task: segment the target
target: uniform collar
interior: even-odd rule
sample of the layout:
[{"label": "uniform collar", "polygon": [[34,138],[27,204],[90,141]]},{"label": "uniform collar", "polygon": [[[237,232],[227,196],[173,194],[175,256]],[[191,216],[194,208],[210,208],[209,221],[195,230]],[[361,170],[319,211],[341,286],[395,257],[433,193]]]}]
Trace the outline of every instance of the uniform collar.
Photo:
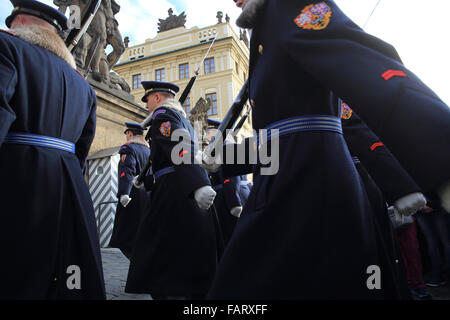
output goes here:
[{"label": "uniform collar", "polygon": [[153,117],[153,116],[156,112],[158,110],[161,108],[166,108],[174,110],[180,113],[185,117],[186,117],[186,114],[183,108],[179,102],[176,99],[170,98],[166,100],[161,104],[161,105],[155,108],[149,116],[149,117]]},{"label": "uniform collar", "polygon": [[134,136],[129,139],[127,143],[127,144],[132,143],[140,144],[145,146],[148,147],[149,147],[149,145],[142,135],[138,135],[140,136]]},{"label": "uniform collar", "polygon": [[76,69],[76,65],[73,57],[67,48],[63,40],[54,32],[43,27],[36,25],[30,25],[28,26],[23,26],[11,29],[11,33],[12,33],[19,38],[31,44],[36,45],[45,49],[53,53],[61,58],[67,62],[72,68]]},{"label": "uniform collar", "polygon": [[241,14],[236,21],[236,23],[239,27],[244,28],[250,29],[254,27],[256,23],[257,19],[257,17],[263,9],[264,5],[267,1],[268,0],[249,0],[242,12]]}]

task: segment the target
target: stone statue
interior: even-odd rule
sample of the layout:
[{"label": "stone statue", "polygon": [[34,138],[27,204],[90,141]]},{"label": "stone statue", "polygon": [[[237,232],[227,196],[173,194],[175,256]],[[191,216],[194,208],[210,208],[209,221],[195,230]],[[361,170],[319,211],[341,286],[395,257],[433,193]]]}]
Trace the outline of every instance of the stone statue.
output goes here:
[{"label": "stone statue", "polygon": [[[115,0],[102,0],[101,4],[85,35],[80,40],[73,53],[78,69],[85,74],[91,74],[92,79],[110,86],[110,73],[111,69],[117,62],[125,49],[125,45],[118,27],[118,23],[114,16],[120,11],[120,7]],[[53,0],[54,4],[58,6],[60,11],[64,13],[69,5],[78,5],[82,13],[89,2],[86,0]],[[110,54],[106,56],[105,50],[108,45],[112,46],[113,50]],[[114,77],[112,86],[117,87],[117,83],[121,82]],[[120,85],[121,88],[127,87]]]},{"label": "stone statue", "polygon": [[173,15],[173,10],[170,8],[168,11],[169,17],[165,19],[159,19],[158,28],[158,33],[180,27],[184,27],[186,22],[186,16],[184,12],[184,11],[179,15]]},{"label": "stone statue", "polygon": [[[118,23],[114,16],[120,10],[120,6],[113,0],[102,0],[100,7],[91,24],[87,32],[91,39],[88,57],[93,56],[90,66],[88,60],[85,60],[84,67],[86,71],[91,70],[92,76],[95,80],[107,83],[109,79],[109,72],[114,64],[116,64],[125,48],[120,32],[118,29]],[[100,69],[100,65],[103,53],[108,45],[112,46],[113,50],[107,57],[107,63],[108,67]]]},{"label": "stone statue", "polygon": [[[208,126],[207,119],[208,115],[207,114],[208,110],[210,110],[211,106],[210,102],[201,97],[200,97],[198,101],[196,102],[195,106],[191,111],[190,115],[189,120],[191,124],[195,130],[198,137],[205,137]],[[202,151],[206,147],[207,143],[206,139],[202,139],[203,143],[201,147]]]},{"label": "stone statue", "polygon": [[130,41],[128,36],[127,35],[124,39],[125,48],[128,48],[129,44]]},{"label": "stone statue", "polygon": [[218,11],[216,17],[218,20],[218,24],[222,23],[223,13],[222,11]]},{"label": "stone statue", "polygon": [[240,33],[240,40],[242,40],[245,44],[248,48],[249,46],[249,40],[247,34],[247,32],[244,28],[243,32],[241,28]]},{"label": "stone statue", "polygon": [[228,14],[226,14],[225,19],[228,24],[230,21],[230,16],[229,18]]},{"label": "stone statue", "polygon": [[75,4],[73,0],[53,0],[53,3],[57,6],[58,6],[59,9],[64,15],[67,9],[70,5]]},{"label": "stone statue", "polygon": [[116,89],[118,90],[122,90],[126,92],[130,93],[131,89],[127,82],[115,72],[112,72],[109,74],[110,78],[110,88]]}]

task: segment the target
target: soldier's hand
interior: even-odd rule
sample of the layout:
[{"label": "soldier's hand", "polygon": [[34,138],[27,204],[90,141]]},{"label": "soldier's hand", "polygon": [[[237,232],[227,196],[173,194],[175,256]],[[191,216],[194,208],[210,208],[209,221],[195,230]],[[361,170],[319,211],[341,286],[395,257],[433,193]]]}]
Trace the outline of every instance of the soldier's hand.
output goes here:
[{"label": "soldier's hand", "polygon": [[413,223],[413,218],[410,216],[406,216],[399,213],[395,207],[393,209],[394,222],[394,226],[399,227],[406,224],[410,224]]},{"label": "soldier's hand", "polygon": [[441,205],[449,214],[450,212],[450,181],[449,181],[446,183],[438,189],[438,193],[441,201]]},{"label": "soldier's hand", "polygon": [[216,194],[216,193],[211,186],[203,186],[195,191],[194,196],[194,197],[197,202],[198,206],[202,209],[209,209],[209,207],[213,204]]},{"label": "soldier's hand", "polygon": [[122,195],[120,198],[120,202],[124,208],[125,207],[126,207],[132,199],[133,198],[131,198],[127,195]]},{"label": "soldier's hand", "polygon": [[237,207],[233,207],[230,212],[231,214],[232,215],[238,218],[239,218],[242,212],[243,208],[242,206],[235,206]]},{"label": "soldier's hand", "polygon": [[139,189],[144,188],[144,182],[142,181],[143,182],[138,182],[137,178],[139,177],[137,176],[135,177],[134,177],[133,181],[133,185],[137,188]]},{"label": "soldier's hand", "polygon": [[202,160],[200,165],[209,172],[216,172],[220,169],[221,165],[221,164],[216,163],[215,158],[212,157],[207,155],[207,154],[202,152],[201,155],[196,155],[196,158],[201,157]]},{"label": "soldier's hand", "polygon": [[395,209],[397,210],[399,214],[407,216],[413,215],[415,213],[425,207],[426,203],[427,202],[425,196],[421,193],[417,192],[405,196],[397,200],[394,204]]}]

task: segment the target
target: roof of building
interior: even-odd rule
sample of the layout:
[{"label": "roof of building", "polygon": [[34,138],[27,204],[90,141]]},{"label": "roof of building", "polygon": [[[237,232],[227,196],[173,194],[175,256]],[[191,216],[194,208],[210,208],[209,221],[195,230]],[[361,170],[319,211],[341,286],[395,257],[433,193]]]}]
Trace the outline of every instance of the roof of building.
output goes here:
[{"label": "roof of building", "polygon": [[108,157],[110,157],[118,153],[121,146],[116,146],[118,147],[114,147],[101,150],[93,154],[86,159],[88,160],[93,160]]}]

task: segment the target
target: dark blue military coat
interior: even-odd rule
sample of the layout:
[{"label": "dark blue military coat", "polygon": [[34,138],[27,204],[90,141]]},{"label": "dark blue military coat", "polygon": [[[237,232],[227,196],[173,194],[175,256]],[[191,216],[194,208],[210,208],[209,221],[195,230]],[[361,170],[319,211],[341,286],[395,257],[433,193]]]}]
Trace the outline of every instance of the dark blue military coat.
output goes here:
[{"label": "dark blue military coat", "polygon": [[[282,135],[279,140],[279,170],[276,175],[260,176],[260,164],[254,168],[254,186],[231,239],[220,262],[209,296],[213,299],[391,299],[403,298],[401,294],[383,282],[390,278],[383,274],[389,270],[381,270],[381,289],[367,286],[371,266],[384,266],[383,244],[378,241],[377,223],[362,182],[354,165],[342,134],[331,130],[308,130]],[[380,63],[376,53],[362,65],[353,66],[354,61],[366,57],[365,46],[372,46],[384,51],[385,45],[365,34],[346,18],[332,1],[286,1],[266,0],[246,27],[252,28],[249,79],[249,96],[253,109],[253,126],[258,130],[283,120],[297,117],[324,116],[328,119],[340,118],[340,104],[331,91],[337,88],[336,93],[347,100],[357,94],[361,109],[374,101],[375,97],[363,95],[369,88],[379,94],[384,91],[361,81],[381,76],[369,73]],[[380,73],[391,67],[386,64]],[[393,83],[388,81],[381,84],[387,86]]]},{"label": "dark blue military coat", "polygon": [[[117,197],[119,200],[117,206],[113,230],[109,246],[113,247],[120,248],[124,255],[130,259],[140,221],[145,211],[150,209],[147,206],[150,199],[150,193],[143,189],[139,189],[133,186],[133,180],[141,171],[145,165],[150,155],[150,148],[142,143],[130,142],[125,144],[120,148],[119,153],[121,158],[118,165],[118,190]],[[120,202],[121,195],[129,195],[132,200],[125,208]]]},{"label": "dark blue military coat", "polygon": [[383,274],[391,278],[384,282],[392,290],[398,292],[400,296],[406,297],[410,295],[407,283],[406,274],[400,248],[398,244],[396,234],[387,210],[387,204],[394,205],[395,201],[406,195],[416,192],[421,192],[421,190],[397,160],[381,141],[346,103],[342,102],[342,116],[343,133],[350,152],[353,157],[355,165],[362,180],[376,218],[378,242],[384,244],[379,254],[384,256],[382,269],[390,271]]},{"label": "dark blue military coat", "polygon": [[[333,1],[281,1],[276,9],[272,4],[272,0],[267,0],[267,6],[274,10],[268,19],[279,21],[280,25],[274,32],[280,32],[284,35],[280,42],[291,63],[296,65],[322,87],[332,90],[355,110],[358,114],[385,144],[424,192],[433,193],[439,185],[450,180],[450,108],[429,88],[420,79],[404,66],[396,50],[390,45],[366,33],[348,18],[336,5]],[[299,75],[296,81],[292,81],[289,87],[283,89],[289,99],[294,99],[296,95],[290,95],[301,82],[304,87],[303,77]],[[262,39],[253,39],[266,48],[271,52],[272,42],[266,37]],[[301,104],[312,105],[319,101],[308,101]],[[306,9],[311,3],[318,6]],[[296,103],[292,100],[287,103]],[[261,16],[257,20],[265,18]]]},{"label": "dark blue military coat", "polygon": [[[94,137],[96,118],[96,96],[89,84],[68,63],[51,52],[4,32],[0,32],[0,195],[1,202],[0,247],[4,260],[0,265],[0,274],[4,275],[1,285],[0,298],[25,299],[104,299],[105,295],[99,243],[92,201],[82,173],[91,143]],[[7,134],[18,133],[31,133],[61,139],[75,144],[75,153],[47,147],[5,143]],[[69,289],[66,282],[73,273],[73,266],[77,266],[81,272],[81,289]]]},{"label": "dark blue military coat", "polygon": [[[199,208],[194,198],[194,192],[199,188],[210,184],[207,172],[198,165],[194,164],[194,131],[188,120],[178,112],[162,106],[155,110],[151,124],[151,154],[153,174],[156,181],[152,189],[150,209],[143,218],[137,236],[131,260],[125,292],[142,293],[150,293],[153,297],[168,296],[177,296],[200,297],[204,296],[209,288],[214,274],[218,257],[214,217],[211,212]],[[172,141],[172,136],[177,129],[184,130],[186,139],[181,148],[177,150],[178,140]],[[190,158],[191,164],[183,163],[175,164],[171,157]],[[160,176],[161,170],[168,170],[169,167],[173,169]]]},{"label": "dark blue military coat", "polygon": [[220,171],[209,176],[213,187],[217,194],[214,201],[214,205],[217,211],[219,221],[225,247],[227,245],[238,219],[236,216],[231,215],[231,209],[243,205],[239,192],[240,188],[240,178],[239,176],[227,178],[225,179]]},{"label": "dark blue military coat", "polygon": [[372,177],[380,189],[387,203],[394,205],[395,201],[406,195],[417,192],[421,192],[421,190],[414,180],[410,176],[380,139],[375,134],[347,104],[342,102],[342,121],[344,137],[351,154],[359,159]]}]

